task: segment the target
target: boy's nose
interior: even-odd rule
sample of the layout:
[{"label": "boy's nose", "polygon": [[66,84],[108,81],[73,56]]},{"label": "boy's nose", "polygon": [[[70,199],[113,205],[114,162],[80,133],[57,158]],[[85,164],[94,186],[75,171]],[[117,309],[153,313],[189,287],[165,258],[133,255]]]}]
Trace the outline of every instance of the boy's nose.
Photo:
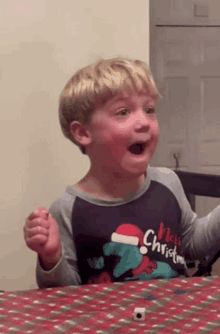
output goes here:
[{"label": "boy's nose", "polygon": [[135,123],[135,129],[138,130],[146,131],[149,130],[150,126],[150,121],[147,115],[146,116],[146,112],[144,113],[145,112],[141,112],[137,115]]}]

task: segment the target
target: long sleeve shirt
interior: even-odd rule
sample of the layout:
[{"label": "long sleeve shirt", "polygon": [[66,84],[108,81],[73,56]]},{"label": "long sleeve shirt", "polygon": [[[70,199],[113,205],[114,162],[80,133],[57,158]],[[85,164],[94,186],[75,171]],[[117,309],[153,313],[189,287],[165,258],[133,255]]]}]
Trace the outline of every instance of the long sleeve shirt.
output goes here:
[{"label": "long sleeve shirt", "polygon": [[48,271],[44,270],[38,257],[36,271],[38,287],[42,288],[60,286],[108,282],[118,282],[134,280],[146,280],[160,278],[182,277],[186,275],[186,267],[184,255],[188,254],[192,259],[201,259],[210,254],[219,250],[220,232],[220,205],[206,216],[199,219],[196,213],[192,211],[178,177],[172,170],[165,168],[148,167],[146,179],[142,186],[136,193],[129,194],[124,198],[117,198],[112,200],[99,198],[90,194],[78,190],[73,186],[68,186],[63,196],[54,201],[49,210],[59,227],[62,246],[62,257],[55,267]]}]

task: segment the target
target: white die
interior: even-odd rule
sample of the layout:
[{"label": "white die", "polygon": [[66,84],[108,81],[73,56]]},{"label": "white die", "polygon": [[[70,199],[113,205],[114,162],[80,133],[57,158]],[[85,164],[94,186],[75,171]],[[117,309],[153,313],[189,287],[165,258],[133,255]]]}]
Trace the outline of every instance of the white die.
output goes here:
[{"label": "white die", "polygon": [[134,311],[134,320],[141,321],[145,320],[145,308],[135,308]]}]

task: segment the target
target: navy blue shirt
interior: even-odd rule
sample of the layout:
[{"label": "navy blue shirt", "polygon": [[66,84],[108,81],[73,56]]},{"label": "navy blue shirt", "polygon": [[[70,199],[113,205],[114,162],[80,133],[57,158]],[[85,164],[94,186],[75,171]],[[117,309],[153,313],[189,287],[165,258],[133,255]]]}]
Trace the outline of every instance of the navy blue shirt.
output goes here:
[{"label": "navy blue shirt", "polygon": [[102,199],[77,189],[73,186],[68,186],[64,195],[53,202],[49,210],[59,226],[62,246],[62,257],[55,267],[49,271],[45,271],[38,257],[36,271],[38,287],[47,287],[107,282],[118,282],[134,280],[146,280],[160,278],[180,277],[186,274],[186,267],[184,259],[184,253],[194,259],[200,259],[219,250],[220,230],[220,205],[205,217],[199,219],[190,207],[178,176],[171,170],[167,168],[158,168],[148,167],[147,174],[144,184],[137,192],[129,194],[124,198],[108,199]]},{"label": "navy blue shirt", "polygon": [[172,192],[162,184],[156,181],[152,181],[148,190],[134,201],[118,205],[113,207],[105,206],[99,206],[77,197],[74,203],[71,220],[74,233],[74,240],[78,261],[79,273],[83,284],[89,283],[114,282],[118,282],[132,280],[148,280],[154,278],[166,278],[177,277],[185,274],[184,258],[182,253],[180,237],[181,210],[177,200]]}]

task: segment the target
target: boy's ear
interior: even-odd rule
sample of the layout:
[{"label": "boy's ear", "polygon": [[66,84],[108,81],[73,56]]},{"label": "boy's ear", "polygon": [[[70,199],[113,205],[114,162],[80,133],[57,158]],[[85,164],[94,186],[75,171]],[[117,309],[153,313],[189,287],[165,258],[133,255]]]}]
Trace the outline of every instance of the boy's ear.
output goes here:
[{"label": "boy's ear", "polygon": [[73,121],[70,125],[70,130],[71,134],[76,141],[80,144],[84,146],[86,146],[90,144],[92,140],[90,133],[86,124],[81,123],[77,121]]}]

